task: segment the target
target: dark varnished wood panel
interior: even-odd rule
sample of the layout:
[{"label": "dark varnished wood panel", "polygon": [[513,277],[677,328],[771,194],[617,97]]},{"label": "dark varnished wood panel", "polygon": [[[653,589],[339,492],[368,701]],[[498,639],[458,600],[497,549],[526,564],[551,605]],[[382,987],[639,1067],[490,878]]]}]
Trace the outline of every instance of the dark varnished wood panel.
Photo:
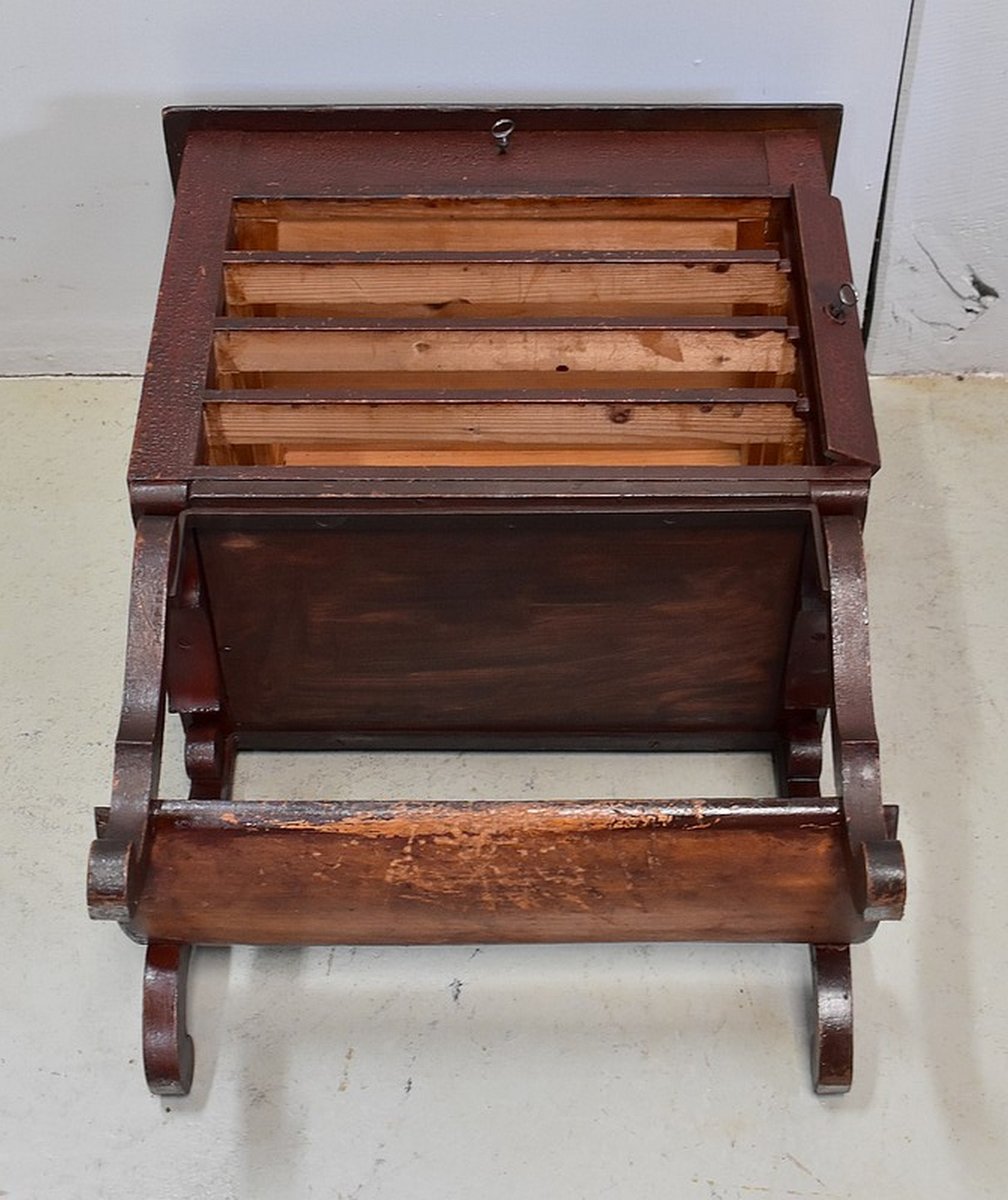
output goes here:
[{"label": "dark varnished wood panel", "polygon": [[[545,108],[521,105],[478,108],[446,105],[362,108],[342,106],[284,107],[174,107],[164,110],[165,138],[173,179],[177,178],[183,150],[190,134],[201,130],[260,134],[386,132],[414,134],[419,131],[442,130],[486,132],[498,118],[512,118],[523,131],[560,133],[602,131],[607,133],[660,132],[667,137],[687,133],[705,133],[721,139],[725,134],[740,132],[765,138],[766,152],[757,142],[755,152],[770,158],[775,142],[801,140],[805,157],[787,165],[791,173],[821,164],[831,177],[840,133],[841,105],[824,104],[797,106],[746,105],[604,106],[590,108],[558,105]],[[731,179],[731,163],[721,162],[726,176]]]},{"label": "dark varnished wood panel", "polygon": [[782,674],[806,521],[800,514],[711,515],[694,513],[675,516],[525,515],[375,517],[204,522],[199,534],[227,692],[239,730],[567,732],[769,730],[776,727]]},{"label": "dark varnished wood panel", "polygon": [[[674,134],[652,131],[527,130],[514,138],[507,155],[498,154],[487,124],[483,129],[414,131],[407,138],[396,132],[364,131],[342,133],[236,134],[207,131],[192,133],[188,146],[238,147],[240,159],[234,179],[236,196],[288,194],[319,198],[404,195],[404,181],[409,180],[408,193],[423,196],[487,195],[542,196],[565,195],[634,195],[767,194],[771,188],[763,134],[744,131],[723,133],[718,138],[719,156],[711,156],[709,135],[692,131]],[[279,167],[283,184],[275,184]]]},{"label": "dark varnished wood panel", "polygon": [[854,913],[846,883],[840,817],[835,801],[527,803],[343,804],[247,802],[239,805],[170,806],[157,818],[148,883],[133,929],[144,936],[212,943],[430,943],[488,941],[757,940],[813,942],[858,940],[871,931]]}]

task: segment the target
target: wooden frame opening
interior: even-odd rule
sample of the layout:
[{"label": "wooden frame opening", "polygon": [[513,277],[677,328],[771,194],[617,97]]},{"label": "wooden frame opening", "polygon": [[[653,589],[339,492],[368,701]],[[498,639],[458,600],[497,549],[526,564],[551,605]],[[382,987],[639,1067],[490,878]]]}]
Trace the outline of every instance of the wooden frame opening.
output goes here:
[{"label": "wooden frame opening", "polygon": [[289,467],[740,466],[798,464],[811,461],[806,424],[796,413],[802,382],[790,265],[783,252],[790,202],[766,197],[558,197],[239,198],[233,202],[230,240],[222,265],[221,312],[214,329],[204,421],[204,465]]}]

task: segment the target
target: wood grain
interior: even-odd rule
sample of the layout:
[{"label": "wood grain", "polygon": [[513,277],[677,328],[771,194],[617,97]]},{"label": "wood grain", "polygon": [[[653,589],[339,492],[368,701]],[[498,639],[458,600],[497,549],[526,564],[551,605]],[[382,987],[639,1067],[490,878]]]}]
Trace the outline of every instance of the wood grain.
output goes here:
[{"label": "wood grain", "polygon": [[437,515],[417,511],[389,517],[343,516],[334,528],[309,516],[201,521],[198,534],[222,659],[225,686],[239,730],[479,733],[510,732],[570,733],[776,730],[796,579],[809,521],[804,513],[641,515],[568,514]]},{"label": "wood grain", "polygon": [[849,941],[866,935],[845,888],[841,824],[835,800],[803,805],[766,800],[660,802],[348,804],[246,802],[240,805],[167,804],[157,818],[149,881],[134,931],[152,937],[185,936],[202,943],[400,943],[409,942],[693,940]]},{"label": "wood grain", "polygon": [[339,387],[346,373],[447,376],[442,386],[450,386],[451,377],[472,373],[491,377],[498,372],[539,374],[596,373],[649,377],[651,386],[663,386],[663,380],[680,373],[719,375],[725,373],[786,375],[794,369],[794,348],[784,332],[768,331],[741,336],[736,331],[679,329],[503,329],[459,330],[434,328],[421,330],[218,330],[214,336],[214,358],[219,386],[231,386],[244,375],[262,373],[273,377],[332,376],[328,386]]},{"label": "wood grain", "polygon": [[518,219],[545,224],[557,220],[624,220],[767,219],[776,203],[771,198],[752,196],[527,196],[400,196],[388,197],[326,197],[306,198],[288,197],[238,198],[233,204],[233,219],[325,221],[363,219],[448,221]]},{"label": "wood grain", "polygon": [[[688,939],[805,941],[817,946],[817,1085],[844,1086],[849,1078],[849,944],[902,910],[905,873],[891,806],[882,806],[870,689],[860,525],[876,453],[857,323],[831,317],[828,306],[849,274],[838,206],[828,193],[839,111],[681,108],[523,109],[513,153],[497,155],[487,133],[498,109],[201,111],[168,115],[178,192],[129,475],[138,532],[125,691],[111,806],[99,815],[88,896],[93,911],[152,941],[145,985],[145,1056],[152,1087],[184,1091],[192,1063],[183,1018],[188,944]],[[235,747],[333,749],[348,747],[759,749],[774,754],[786,798],[417,805],[230,801]],[[184,719],[191,796],[159,801],[156,785],[166,687]],[[833,706],[839,798],[817,796],[824,710]],[[714,390],[710,411],[697,407],[697,388]]]},{"label": "wood grain", "polygon": [[682,464],[702,462],[729,465],[748,461],[753,447],[771,447],[782,461],[800,461],[805,441],[805,425],[788,404],[600,404],[452,403],[403,403],[264,404],[212,403],[205,406],[207,462],[225,464],[265,460],[287,465],[394,464],[519,465],[526,463]]},{"label": "wood grain", "polygon": [[225,312],[234,315],[260,316],[375,315],[410,317],[482,315],[486,316],[557,315],[784,314],[788,301],[788,276],[771,263],[491,263],[479,261],[438,263],[380,262],[359,263],[281,262],[229,262],[224,265]]},{"label": "wood grain", "polygon": [[769,201],[696,198],[554,198],[545,201],[533,199],[412,198],[378,199],[362,203],[351,200],[304,200],[240,201],[234,206],[234,247],[285,250],[407,250],[580,249],[733,249],[753,243],[751,233],[740,235],[740,223],[764,225],[771,209]]}]

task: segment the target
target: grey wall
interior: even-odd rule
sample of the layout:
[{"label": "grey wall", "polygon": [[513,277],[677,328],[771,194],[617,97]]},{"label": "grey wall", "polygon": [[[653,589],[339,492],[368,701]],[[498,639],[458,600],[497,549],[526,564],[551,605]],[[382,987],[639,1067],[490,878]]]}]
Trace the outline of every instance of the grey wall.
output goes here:
[{"label": "grey wall", "polygon": [[910,0],[625,0],[510,0],[506,5],[467,0],[348,0],[335,3],[181,0],[155,5],[129,0],[4,0],[0,60],[0,373],[139,372],[143,364],[170,202],[159,129],[159,108],[167,103],[244,102],[418,103],[423,102],[844,102],[848,108],[836,186],[846,205],[857,279],[865,286]]},{"label": "grey wall", "polygon": [[882,247],[870,355],[872,368],[880,373],[923,372],[1008,371],[1008,12],[1007,0],[915,0],[905,84],[902,95]]}]

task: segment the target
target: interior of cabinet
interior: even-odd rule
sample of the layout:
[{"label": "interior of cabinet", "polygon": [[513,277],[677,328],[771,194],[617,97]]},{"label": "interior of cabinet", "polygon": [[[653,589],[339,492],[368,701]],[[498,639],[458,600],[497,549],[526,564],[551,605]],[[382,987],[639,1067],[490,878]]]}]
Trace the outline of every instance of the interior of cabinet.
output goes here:
[{"label": "interior of cabinet", "polygon": [[514,198],[237,199],[222,269],[220,314],[214,329],[204,427],[204,463],[211,465],[326,466],[773,465],[811,462],[798,325],[786,252],[787,203],[760,197]]}]

